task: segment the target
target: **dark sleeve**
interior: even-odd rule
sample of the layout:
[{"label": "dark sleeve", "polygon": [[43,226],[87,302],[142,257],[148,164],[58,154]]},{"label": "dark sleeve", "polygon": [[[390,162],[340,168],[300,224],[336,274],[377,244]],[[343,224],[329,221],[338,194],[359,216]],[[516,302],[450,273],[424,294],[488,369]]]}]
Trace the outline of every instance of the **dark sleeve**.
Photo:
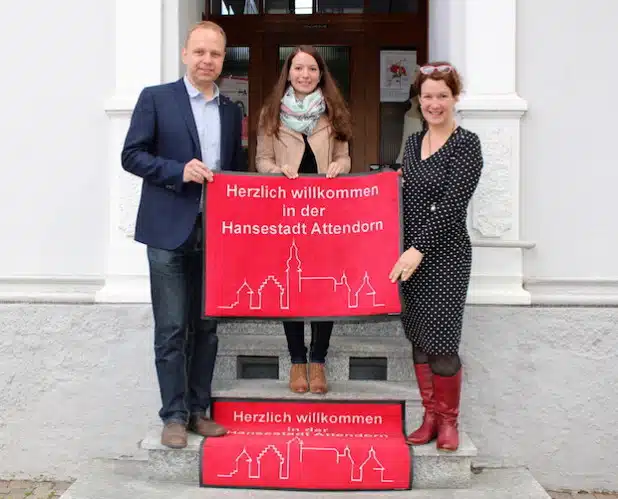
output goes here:
[{"label": "dark sleeve", "polygon": [[233,106],[236,107],[236,112],[234,136],[234,141],[232,162],[233,170],[240,171],[247,170],[247,166],[244,160],[243,156],[244,156],[242,148],[242,125],[243,115],[242,110],[237,106]]},{"label": "dark sleeve", "polygon": [[155,185],[168,187],[180,192],[183,187],[183,177],[184,163],[156,156],[152,153],[156,151],[157,117],[152,93],[145,88],[141,93],[135,106],[121,155],[121,162],[124,169],[129,172],[138,176]]},{"label": "dark sleeve", "polygon": [[422,253],[429,251],[435,246],[438,241],[442,240],[453,223],[465,216],[468,205],[479,181],[483,165],[483,160],[480,140],[476,134],[470,133],[469,137],[460,144],[452,160],[452,166],[446,181],[446,186],[443,197],[434,204],[435,208],[419,232],[413,239],[412,246]]}]

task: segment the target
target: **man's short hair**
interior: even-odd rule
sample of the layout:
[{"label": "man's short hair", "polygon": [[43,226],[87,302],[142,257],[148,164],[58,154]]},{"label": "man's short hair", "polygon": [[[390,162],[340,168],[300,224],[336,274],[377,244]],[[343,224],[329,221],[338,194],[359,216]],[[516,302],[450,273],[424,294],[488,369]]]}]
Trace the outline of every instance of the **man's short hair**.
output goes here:
[{"label": "man's short hair", "polygon": [[199,29],[208,29],[212,30],[221,34],[224,40],[224,44],[227,45],[227,38],[225,32],[221,26],[214,22],[210,21],[204,21],[194,24],[188,32],[185,41],[185,49],[187,46],[190,38],[193,32]]}]

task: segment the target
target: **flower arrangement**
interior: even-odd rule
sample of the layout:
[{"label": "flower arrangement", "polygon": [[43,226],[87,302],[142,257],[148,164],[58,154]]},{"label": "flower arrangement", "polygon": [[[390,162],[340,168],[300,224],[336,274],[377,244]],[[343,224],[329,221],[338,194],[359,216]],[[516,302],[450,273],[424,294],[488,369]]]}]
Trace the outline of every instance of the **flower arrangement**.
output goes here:
[{"label": "flower arrangement", "polygon": [[391,64],[388,68],[390,72],[391,80],[391,84],[396,79],[401,85],[401,78],[408,75],[407,70],[405,66],[403,65],[402,61],[398,61],[398,62]]}]

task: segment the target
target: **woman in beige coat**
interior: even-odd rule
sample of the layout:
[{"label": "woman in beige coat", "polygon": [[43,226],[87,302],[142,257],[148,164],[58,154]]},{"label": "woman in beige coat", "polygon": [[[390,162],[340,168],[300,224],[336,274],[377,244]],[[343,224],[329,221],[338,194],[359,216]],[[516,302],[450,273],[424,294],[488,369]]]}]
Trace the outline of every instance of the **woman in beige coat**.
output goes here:
[{"label": "woman in beige coat", "polygon": [[[256,166],[259,173],[280,173],[291,179],[297,178],[299,174],[323,173],[330,179],[342,173],[348,173],[351,166],[348,143],[351,137],[351,123],[350,114],[343,97],[322,58],[315,48],[308,46],[298,46],[286,60],[279,78],[261,113],[257,143]],[[307,375],[307,350],[304,339],[304,321],[284,321],[283,324],[292,364],[290,375],[290,390],[301,394],[309,390],[313,393],[326,393],[328,389],[324,368],[325,360],[333,327],[333,321],[311,321],[311,342],[309,350],[309,379]]]}]

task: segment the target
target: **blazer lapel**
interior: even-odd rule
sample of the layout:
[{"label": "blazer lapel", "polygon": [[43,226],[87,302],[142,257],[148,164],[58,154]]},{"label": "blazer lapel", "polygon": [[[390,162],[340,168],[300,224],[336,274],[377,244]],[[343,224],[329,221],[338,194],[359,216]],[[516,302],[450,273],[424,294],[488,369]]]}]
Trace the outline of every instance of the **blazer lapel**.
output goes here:
[{"label": "blazer lapel", "polygon": [[233,116],[232,109],[230,109],[230,104],[224,98],[220,97],[220,102],[219,106],[221,130],[220,137],[220,152],[221,170],[227,170],[233,168],[234,165],[229,165],[229,161],[228,138],[232,134],[233,128]]},{"label": "blazer lapel", "polygon": [[280,126],[280,131],[279,129],[280,134],[286,134],[304,144],[304,140],[302,134],[299,132],[292,130],[289,128],[282,124]]},{"label": "blazer lapel", "polygon": [[179,79],[174,87],[179,109],[184,119],[187,126],[196,151],[200,160],[201,160],[201,152],[198,134],[189,98],[183,79]]}]

